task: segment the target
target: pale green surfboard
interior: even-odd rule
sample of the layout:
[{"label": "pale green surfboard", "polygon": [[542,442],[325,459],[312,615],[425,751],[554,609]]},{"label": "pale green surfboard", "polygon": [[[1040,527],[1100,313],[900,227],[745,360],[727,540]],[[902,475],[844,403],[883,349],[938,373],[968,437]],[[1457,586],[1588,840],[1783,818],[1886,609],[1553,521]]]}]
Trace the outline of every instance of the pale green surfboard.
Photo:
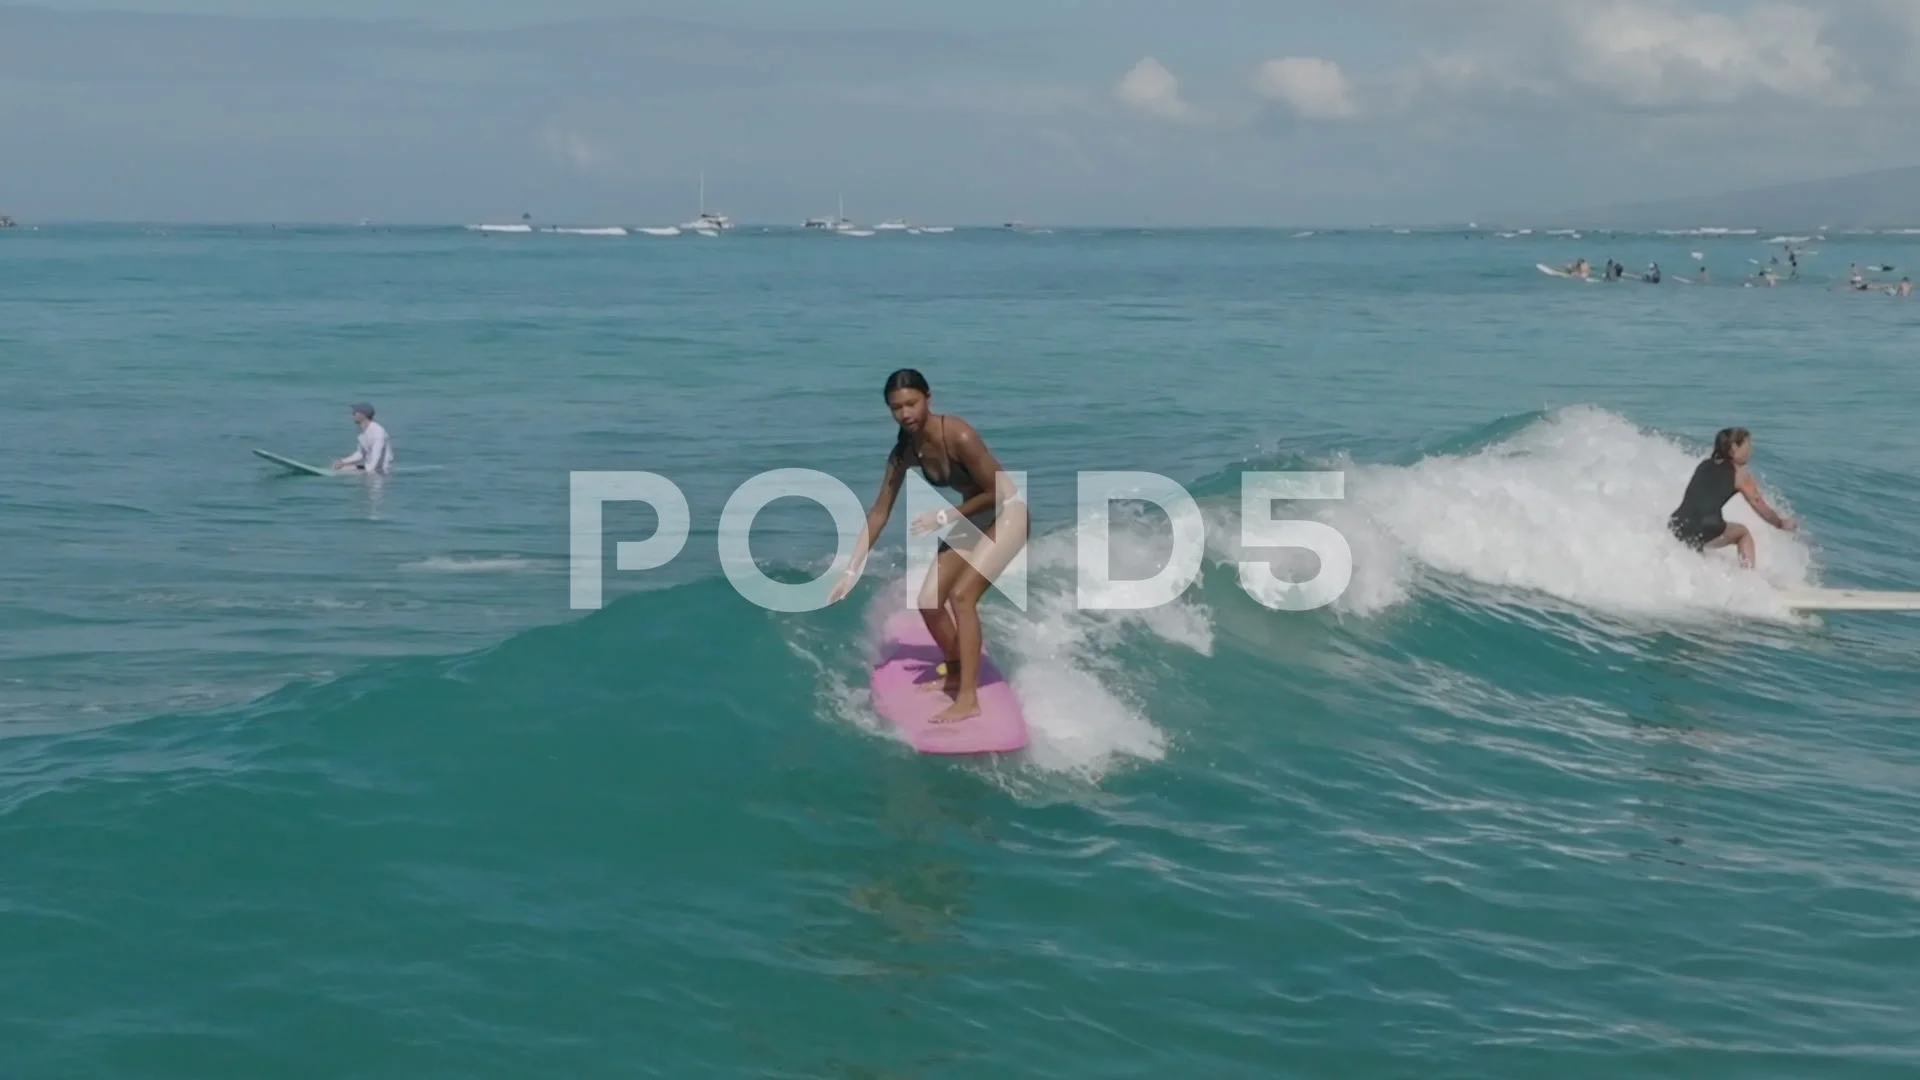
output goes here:
[{"label": "pale green surfboard", "polygon": [[293,460],[264,450],[254,449],[253,454],[293,471],[309,475],[322,476],[342,475],[332,469],[317,467]]},{"label": "pale green surfboard", "polygon": [[1920,612],[1920,592],[1880,591],[1870,590],[1815,588],[1781,590],[1787,606],[1798,611],[1847,611]]}]

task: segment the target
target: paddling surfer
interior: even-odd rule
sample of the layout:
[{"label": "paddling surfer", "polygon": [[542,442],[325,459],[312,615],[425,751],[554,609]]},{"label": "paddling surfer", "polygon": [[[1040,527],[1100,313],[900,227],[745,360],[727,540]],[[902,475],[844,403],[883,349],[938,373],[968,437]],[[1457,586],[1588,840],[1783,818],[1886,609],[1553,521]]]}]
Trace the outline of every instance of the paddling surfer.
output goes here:
[{"label": "paddling surfer", "polygon": [[888,521],[907,469],[918,467],[931,485],[951,488],[963,498],[960,505],[921,515],[908,525],[917,536],[966,519],[938,545],[936,559],[920,591],[918,605],[930,633],[944,656],[944,681],[936,685],[954,700],[932,722],[953,722],[979,713],[977,694],[983,635],[976,603],[988,587],[1026,543],[1029,520],[1026,504],[978,432],[961,417],[931,412],[931,390],[920,372],[901,368],[886,379],[884,396],[900,431],[887,459],[882,485],[864,525],[848,570],[828,595],[830,604],[844,598],[857,580],[873,544]]},{"label": "paddling surfer", "polygon": [[1752,440],[1748,429],[1736,427],[1719,430],[1712,453],[1697,466],[1680,503],[1669,517],[1669,529],[1676,538],[1698,552],[1733,544],[1737,546],[1742,564],[1751,569],[1755,564],[1754,543],[1750,530],[1742,524],[1725,522],[1721,510],[1737,490],[1755,511],[1777,530],[1796,531],[1799,525],[1794,519],[1782,517],[1766,502],[1746,465],[1752,454]]}]

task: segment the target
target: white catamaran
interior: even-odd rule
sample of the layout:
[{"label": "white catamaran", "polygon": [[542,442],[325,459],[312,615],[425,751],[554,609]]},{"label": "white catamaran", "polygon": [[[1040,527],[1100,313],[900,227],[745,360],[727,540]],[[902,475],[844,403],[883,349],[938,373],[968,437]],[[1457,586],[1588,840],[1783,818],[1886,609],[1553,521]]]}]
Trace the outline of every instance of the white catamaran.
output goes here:
[{"label": "white catamaran", "polygon": [[699,214],[695,220],[683,223],[678,228],[715,236],[719,232],[733,227],[731,220],[724,214],[707,211],[705,205],[705,192],[704,171],[700,173],[699,190]]},{"label": "white catamaran", "polygon": [[847,218],[844,213],[844,195],[838,198],[838,211],[835,217],[827,219],[810,218],[803,224],[806,228],[823,230],[853,236],[874,236],[874,230],[861,228]]}]

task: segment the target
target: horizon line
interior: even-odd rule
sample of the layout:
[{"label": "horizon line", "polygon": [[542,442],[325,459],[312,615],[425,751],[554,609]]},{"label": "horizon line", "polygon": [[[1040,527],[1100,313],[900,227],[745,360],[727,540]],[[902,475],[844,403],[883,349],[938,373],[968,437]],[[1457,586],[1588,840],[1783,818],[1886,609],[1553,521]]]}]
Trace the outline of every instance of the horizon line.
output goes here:
[{"label": "horizon line", "polygon": [[[1499,220],[1385,221],[1334,223],[1119,222],[1067,224],[1020,220],[982,221],[945,220],[923,224],[897,217],[886,221],[905,221],[907,228],[955,228],[1015,231],[1022,229],[1089,231],[1121,230],[1367,232],[1401,229],[1426,232],[1495,232],[1522,229],[1601,233],[1718,230],[1764,230],[1792,227],[1824,232],[1857,229],[1920,229],[1920,221],[1798,223],[1737,221],[1689,226],[1686,230],[1654,225],[1570,225],[1559,215],[1542,215],[1535,225],[1520,219]],[[532,228],[618,228],[633,229],[683,227],[686,223],[642,225],[619,221],[591,223],[597,219],[535,218],[467,221],[411,219],[319,219],[244,217],[226,219],[188,218],[59,217],[33,220],[11,217],[14,229],[44,226],[122,226],[225,227],[474,229],[480,226],[528,226]],[[745,229],[786,229],[816,231],[799,222],[742,220],[731,223],[725,231]],[[863,228],[880,223],[860,223]]]}]

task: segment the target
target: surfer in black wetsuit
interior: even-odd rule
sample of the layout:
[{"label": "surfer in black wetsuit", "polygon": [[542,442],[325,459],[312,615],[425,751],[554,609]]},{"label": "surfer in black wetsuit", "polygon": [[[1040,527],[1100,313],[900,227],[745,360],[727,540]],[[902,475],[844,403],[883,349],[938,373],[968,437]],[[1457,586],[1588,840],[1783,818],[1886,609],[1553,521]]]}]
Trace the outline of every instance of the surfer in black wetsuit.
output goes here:
[{"label": "surfer in black wetsuit", "polygon": [[983,639],[976,602],[1026,543],[1029,513],[1011,476],[1005,473],[976,430],[959,416],[934,414],[930,409],[931,390],[921,373],[903,368],[888,377],[883,393],[901,431],[887,461],[881,489],[870,511],[847,572],[829,594],[829,603],[843,599],[856,581],[872,545],[887,522],[907,469],[918,467],[931,485],[953,488],[963,499],[959,506],[923,514],[908,525],[918,535],[958,522],[955,531],[940,542],[935,562],[921,590],[917,606],[945,658],[943,683],[935,684],[953,698],[954,703],[933,718],[933,723],[953,722],[978,714],[977,688]]},{"label": "surfer in black wetsuit", "polygon": [[1669,529],[1677,539],[1698,551],[1736,544],[1743,565],[1750,568],[1755,564],[1753,536],[1743,524],[1725,522],[1721,510],[1737,490],[1762,518],[1779,530],[1794,531],[1799,527],[1794,519],[1781,517],[1762,497],[1756,482],[1745,467],[1752,455],[1752,443],[1748,429],[1735,427],[1718,431],[1712,454],[1697,466],[1679,505],[1669,517]]}]

